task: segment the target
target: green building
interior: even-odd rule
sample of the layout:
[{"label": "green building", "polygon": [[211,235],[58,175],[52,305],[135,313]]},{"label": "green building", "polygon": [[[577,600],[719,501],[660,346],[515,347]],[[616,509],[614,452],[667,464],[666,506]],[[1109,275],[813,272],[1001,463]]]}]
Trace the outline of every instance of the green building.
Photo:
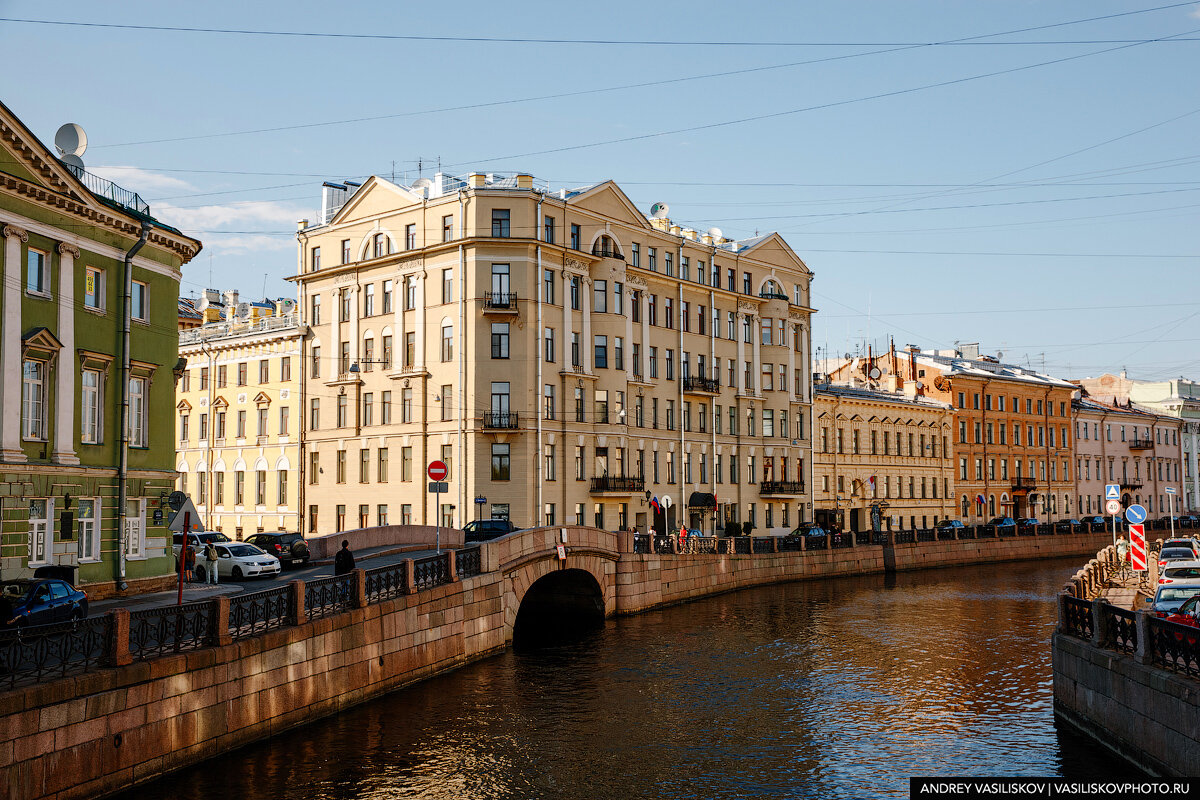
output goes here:
[{"label": "green building", "polygon": [[169,581],[173,570],[165,500],[175,480],[173,408],[178,355],[177,311],[181,268],[200,251],[201,243],[155,220],[139,196],[58,159],[7,107],[0,103],[0,232],[3,236],[0,339],[0,578],[29,576],[42,565],[77,567],[76,581],[94,597],[153,589]]}]

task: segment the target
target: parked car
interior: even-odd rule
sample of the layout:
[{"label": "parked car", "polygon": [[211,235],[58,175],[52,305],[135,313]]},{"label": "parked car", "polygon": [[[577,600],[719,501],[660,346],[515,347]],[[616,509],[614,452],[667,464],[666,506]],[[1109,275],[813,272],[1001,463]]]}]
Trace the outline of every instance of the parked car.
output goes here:
[{"label": "parked car", "polygon": [[1200,559],[1200,541],[1194,538],[1188,537],[1168,538],[1163,545],[1163,550],[1178,548],[1183,548],[1190,549],[1196,559]]},{"label": "parked car", "polygon": [[959,520],[946,518],[939,521],[935,526],[935,530],[945,530],[949,529],[960,530],[966,526]]},{"label": "parked car", "polygon": [[65,581],[56,579],[11,579],[3,582],[0,588],[0,615],[7,626],[38,625],[87,618],[88,600],[86,594]]},{"label": "parked car", "polygon": [[[217,565],[217,579],[226,578],[239,579],[279,574],[281,570],[280,560],[247,541],[215,544],[218,556]],[[195,569],[197,579],[203,581],[207,579],[208,561],[198,559]]]},{"label": "parked car", "polygon": [[1193,627],[1200,627],[1200,598],[1193,596],[1181,604],[1177,610],[1172,613],[1167,613],[1162,616],[1168,621]]},{"label": "parked car", "polygon": [[1146,602],[1151,605],[1152,610],[1160,617],[1165,617],[1180,610],[1185,603],[1200,594],[1200,582],[1193,583],[1182,582],[1174,584],[1159,586],[1153,598],[1147,598]]},{"label": "parked car", "polygon": [[300,533],[275,532],[268,532],[252,535],[245,541],[256,546],[280,560],[282,567],[296,564],[305,565],[309,563],[310,557],[309,547]]},{"label": "parked car", "polygon": [[1160,575],[1169,562],[1186,561],[1192,561],[1197,560],[1197,556],[1191,548],[1186,546],[1170,547],[1165,546],[1158,556],[1158,566]]},{"label": "parked car", "polygon": [[500,537],[519,530],[509,519],[484,519],[470,522],[464,526],[464,542],[469,543],[486,541]]},{"label": "parked car", "polygon": [[1105,518],[1097,515],[1092,515],[1090,516],[1085,516],[1079,520],[1082,524],[1091,525],[1105,525]]},{"label": "parked car", "polygon": [[812,522],[810,523],[802,523],[789,534],[791,536],[824,536],[833,532],[823,527],[819,523]]},{"label": "parked car", "polygon": [[[199,555],[207,543],[226,543],[234,541],[223,533],[215,531],[208,531],[196,533],[188,533],[188,544]],[[173,533],[173,556],[178,558],[183,540],[183,533]]]},{"label": "parked car", "polygon": [[1200,581],[1200,560],[1173,560],[1166,562],[1165,566],[1160,566],[1160,576],[1158,581],[1160,585],[1182,582]]},{"label": "parked car", "polygon": [[1010,517],[995,517],[986,524],[997,527],[1016,527],[1017,521]]},{"label": "parked car", "polygon": [[1017,527],[1021,528],[1036,527],[1040,522],[1035,518],[1017,518],[1016,523]]},{"label": "parked car", "polygon": [[1158,518],[1165,528],[1169,530],[1173,526],[1177,528],[1181,527],[1181,523],[1182,517],[1169,515]]},{"label": "parked car", "polygon": [[1054,530],[1068,532],[1072,532],[1078,529],[1082,524],[1080,520],[1071,518],[1073,519],[1068,519],[1060,520],[1054,523]]}]

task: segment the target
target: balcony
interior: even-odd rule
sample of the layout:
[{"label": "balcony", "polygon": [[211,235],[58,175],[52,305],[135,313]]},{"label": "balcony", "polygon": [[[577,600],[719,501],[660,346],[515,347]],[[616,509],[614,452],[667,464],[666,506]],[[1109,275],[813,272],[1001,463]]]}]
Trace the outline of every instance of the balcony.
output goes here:
[{"label": "balcony", "polygon": [[500,430],[514,430],[518,428],[518,414],[515,412],[485,412],[481,418],[482,426],[485,429]]},{"label": "balcony", "polygon": [[788,295],[776,292],[763,291],[758,294],[761,299],[789,301]]},{"label": "balcony", "polygon": [[644,492],[644,478],[640,477],[608,476],[591,478],[590,493],[606,493],[629,494]]},{"label": "balcony", "polygon": [[718,379],[688,375],[683,382],[683,391],[691,393],[714,394],[719,394],[720,390],[720,383]]},{"label": "balcony", "polygon": [[1142,488],[1143,484],[1139,479],[1130,480],[1126,479],[1120,485],[1121,490],[1138,490]]},{"label": "balcony", "polygon": [[802,495],[805,491],[805,484],[801,481],[763,481],[760,485],[760,495]]},{"label": "balcony", "polygon": [[1012,479],[1012,490],[1014,493],[1019,492],[1027,492],[1036,489],[1036,482],[1034,478],[1020,477],[1016,477]]},{"label": "balcony", "polygon": [[1149,439],[1134,439],[1129,441],[1129,450],[1144,450],[1153,449],[1155,445],[1153,440]]},{"label": "balcony", "polygon": [[493,314],[517,314],[519,311],[517,294],[513,292],[488,292],[483,297],[483,312]]}]

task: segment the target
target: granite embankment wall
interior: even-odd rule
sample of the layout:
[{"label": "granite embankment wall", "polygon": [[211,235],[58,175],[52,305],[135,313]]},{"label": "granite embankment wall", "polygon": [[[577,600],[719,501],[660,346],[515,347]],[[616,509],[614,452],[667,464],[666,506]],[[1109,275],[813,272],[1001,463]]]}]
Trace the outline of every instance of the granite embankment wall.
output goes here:
[{"label": "granite embankment wall", "polygon": [[[600,590],[606,615],[630,613],[750,586],[796,580],[976,563],[1089,555],[1108,540],[1106,533],[877,545],[800,552],[748,554],[633,554],[632,536],[584,528],[524,531],[480,547],[481,574],[458,581],[451,561],[450,583],[367,605],[364,572],[355,573],[355,609],[233,642],[223,632],[214,647],[101,670],[0,695],[0,783],[12,799],[100,797],[295,726],[306,723],[503,649],[511,640],[514,621],[526,590],[543,576],[563,569],[589,574]],[[568,553],[563,562],[555,551],[565,529]],[[302,598],[293,619],[306,620]],[[129,625],[127,614],[113,623]]]}]

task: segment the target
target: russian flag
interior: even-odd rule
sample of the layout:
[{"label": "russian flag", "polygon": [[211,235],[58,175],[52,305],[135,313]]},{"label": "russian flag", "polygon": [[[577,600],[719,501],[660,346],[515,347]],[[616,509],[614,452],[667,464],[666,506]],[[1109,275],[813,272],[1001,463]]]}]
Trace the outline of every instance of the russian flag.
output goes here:
[{"label": "russian flag", "polygon": [[662,513],[662,508],[658,498],[655,496],[651,498],[650,504],[653,509],[655,513]]}]

